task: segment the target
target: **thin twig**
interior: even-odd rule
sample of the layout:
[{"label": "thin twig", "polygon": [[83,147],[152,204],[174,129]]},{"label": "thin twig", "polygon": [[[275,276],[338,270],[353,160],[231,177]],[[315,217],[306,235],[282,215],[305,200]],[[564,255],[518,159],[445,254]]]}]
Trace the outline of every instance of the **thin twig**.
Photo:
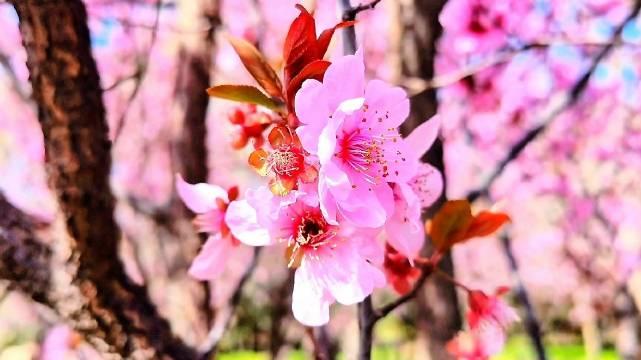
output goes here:
[{"label": "thin twig", "polygon": [[576,104],[587,87],[589,80],[599,65],[607,56],[612,50],[617,42],[619,42],[622,32],[626,24],[637,17],[641,9],[641,0],[637,0],[634,5],[630,13],[623,22],[619,24],[615,30],[609,43],[603,47],[593,59],[589,68],[581,77],[570,90],[562,103],[554,108],[541,124],[528,131],[510,150],[508,154],[497,166],[483,185],[479,188],[470,192],[467,197],[471,203],[480,197],[487,196],[490,188],[495,180],[502,174],[506,167],[522,153],[524,149],[544,131],[552,120],[560,114]]},{"label": "thin twig", "polygon": [[398,298],[392,302],[382,307],[374,312],[374,321],[377,321],[383,318],[400,306],[413,299],[417,294],[431,274],[434,272],[434,265],[429,265],[424,267],[419,278],[417,280],[413,287],[409,292]]},{"label": "thin twig", "polygon": [[13,67],[10,60],[9,56],[3,53],[0,53],[0,65],[4,68],[5,72],[9,78],[11,85],[13,89],[23,100],[28,101],[30,98],[29,94],[25,92],[22,85],[20,80],[17,76]]},{"label": "thin twig", "polygon": [[[418,96],[427,91],[453,85],[470,76],[472,76],[486,69],[509,62],[517,55],[530,50],[548,48],[555,45],[560,45],[590,47],[604,47],[609,46],[613,42],[597,42],[591,41],[577,42],[573,42],[560,39],[550,39],[552,40],[538,41],[515,48],[503,49],[490,58],[468,65],[456,70],[440,75],[428,80],[417,78],[408,78],[402,81],[400,85],[404,87],[409,91],[411,96]],[[614,45],[621,46],[625,45],[630,46],[638,46],[638,44],[625,42],[620,39],[614,42]]]},{"label": "thin twig", "polygon": [[[340,4],[343,10],[342,21],[354,21],[359,13],[368,10],[374,9],[381,0],[374,0],[367,3],[352,7],[349,0],[339,0],[342,2]],[[356,36],[354,26],[350,26],[343,29],[344,38],[344,54],[354,54],[356,51]]]},{"label": "thin twig", "polygon": [[547,356],[545,348],[542,340],[543,336],[540,324],[527,292],[520,277],[518,263],[513,253],[510,242],[510,238],[506,235],[501,237],[503,249],[508,259],[508,263],[514,278],[515,286],[515,293],[519,301],[523,305],[526,314],[525,323],[525,327],[529,337],[536,352],[538,360],[546,360]]},{"label": "thin twig", "polygon": [[238,283],[230,299],[227,313],[222,316],[224,316],[223,320],[214,325],[210,331],[205,342],[201,347],[201,354],[200,359],[205,360],[210,359],[216,352],[221,339],[228,328],[234,316],[242,296],[243,291],[246,284],[254,272],[257,266],[260,252],[261,252],[262,248],[256,247],[250,264],[246,269]]},{"label": "thin twig", "polygon": [[354,7],[349,7],[343,11],[343,18],[342,16],[343,21],[353,21],[359,13],[364,11],[374,9],[381,0],[374,0],[367,3],[362,3]]},{"label": "thin twig", "polygon": [[[127,104],[117,124],[114,133],[114,141],[118,138],[124,126],[127,115],[132,104],[139,92],[142,84],[145,78],[151,56],[151,53],[157,38],[158,31],[160,20],[160,16],[163,5],[163,0],[157,0],[156,5],[154,22],[149,45],[146,50],[146,54],[143,56],[138,56],[137,66],[132,79],[136,81],[134,87],[127,100]],[[126,82],[127,78],[124,79]]]}]

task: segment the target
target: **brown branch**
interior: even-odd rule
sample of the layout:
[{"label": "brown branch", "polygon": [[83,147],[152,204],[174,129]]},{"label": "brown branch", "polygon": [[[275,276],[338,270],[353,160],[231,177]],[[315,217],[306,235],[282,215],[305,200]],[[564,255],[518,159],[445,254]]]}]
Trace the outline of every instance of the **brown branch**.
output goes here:
[{"label": "brown branch", "polygon": [[[340,0],[340,5],[343,10],[342,19],[344,21],[352,21],[356,20],[356,16],[361,12],[375,8],[375,6],[382,0],[374,0],[367,3],[352,7],[349,0]],[[350,26],[343,29],[344,39],[343,37],[344,45],[344,52],[347,54],[354,54],[356,51],[356,35],[355,30],[353,26]]]},{"label": "brown branch", "polygon": [[44,225],[27,216],[14,207],[0,193],[0,278],[11,281],[10,288],[20,290],[36,301],[42,303],[48,303],[50,299],[48,293],[50,272],[49,265],[52,254],[50,249],[41,241],[36,238],[35,232],[42,229]]},{"label": "brown branch", "polygon": [[5,72],[9,78],[12,87],[15,92],[19,95],[22,100],[26,101],[30,100],[29,94],[24,90],[20,80],[17,76],[15,71],[12,65],[9,57],[5,53],[0,53],[0,65],[4,68]]},{"label": "brown branch", "polygon": [[194,359],[195,352],[172,334],[169,324],[159,314],[149,299],[145,288],[135,285],[126,275],[118,257],[119,230],[113,218],[114,200],[108,183],[111,162],[106,120],[98,72],[92,55],[85,7],[80,0],[11,0],[19,16],[23,43],[27,52],[27,60],[34,97],[38,106],[38,117],[43,130],[49,179],[63,213],[70,238],[71,259],[77,260],[78,274],[72,281],[86,299],[88,312],[93,316],[96,332],[106,343],[108,351],[127,357]]},{"label": "brown branch", "polygon": [[467,199],[472,202],[481,197],[487,196],[490,188],[496,179],[502,174],[505,169],[513,160],[517,159],[526,147],[543,133],[547,127],[556,117],[576,104],[587,87],[591,77],[601,62],[608,56],[615,46],[620,40],[625,25],[637,17],[641,9],[641,0],[637,0],[625,20],[618,25],[613,34],[609,43],[602,48],[592,60],[589,68],[575,83],[570,89],[567,96],[563,102],[554,108],[541,124],[533,128],[529,131],[516,143],[512,147],[505,158],[501,160],[497,166],[492,172],[489,177],[481,187],[472,191],[467,195]]},{"label": "brown branch", "polygon": [[355,20],[357,15],[361,12],[374,9],[381,0],[373,0],[368,3],[362,3],[354,7],[350,7],[346,8],[343,12],[343,18],[342,16],[343,21],[351,21]]},{"label": "brown branch", "polygon": [[416,297],[416,296],[432,273],[434,272],[434,266],[427,266],[422,269],[421,274],[419,278],[416,282],[413,287],[409,292],[398,298],[394,301],[382,307],[374,312],[374,320],[377,321],[383,318],[402,305]]},{"label": "brown branch", "polygon": [[278,353],[287,340],[284,337],[282,324],[290,314],[290,301],[293,288],[294,276],[295,272],[290,268],[287,275],[280,284],[270,291],[271,297],[276,300],[273,308],[271,312],[270,343],[270,354],[272,358],[278,358]]}]

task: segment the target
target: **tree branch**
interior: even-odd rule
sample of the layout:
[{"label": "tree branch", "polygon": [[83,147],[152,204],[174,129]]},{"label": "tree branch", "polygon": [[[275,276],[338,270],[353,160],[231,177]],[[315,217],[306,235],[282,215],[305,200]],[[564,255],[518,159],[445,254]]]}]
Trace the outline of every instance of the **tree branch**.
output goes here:
[{"label": "tree branch", "polygon": [[374,312],[374,316],[375,322],[383,318],[402,305],[411,300],[416,296],[429,277],[434,271],[434,266],[427,266],[422,269],[421,275],[414,285],[410,292],[405,294],[394,301],[382,307]]},{"label": "tree branch", "polygon": [[[340,0],[340,4],[343,12],[342,19],[344,21],[354,21],[359,13],[367,10],[374,9],[381,0],[374,0],[364,4],[359,4],[358,6],[352,7],[349,0]],[[344,53],[347,54],[354,54],[356,51],[356,38],[355,29],[352,25],[343,29]]]},{"label": "tree branch", "polygon": [[30,218],[11,205],[0,193],[0,243],[0,279],[10,280],[10,288],[18,289],[29,296],[34,300],[41,303],[50,303],[50,298],[48,293],[50,272],[49,264],[52,254],[50,249],[36,237],[35,232],[42,229],[44,225]]},{"label": "tree branch", "polygon": [[11,62],[8,56],[4,53],[0,53],[0,64],[4,69],[11,83],[13,89],[23,100],[27,101],[30,99],[29,94],[25,92],[22,86],[20,79],[17,77],[13,67],[12,68]]},{"label": "tree branch", "polygon": [[563,112],[575,105],[589,84],[589,80],[599,65],[610,53],[614,47],[620,40],[625,25],[638,16],[641,9],[641,0],[636,0],[629,14],[624,21],[619,24],[615,30],[608,44],[603,47],[592,60],[589,68],[577,81],[569,91],[565,99],[551,111],[549,115],[545,117],[541,124],[528,131],[517,143],[513,145],[505,158],[501,160],[484,184],[479,188],[470,192],[466,198],[472,203],[480,197],[487,196],[490,188],[496,179],[502,174],[505,169],[513,160],[517,159],[524,149],[542,133],[553,119]]},{"label": "tree branch", "polygon": [[371,296],[367,296],[362,302],[358,304],[358,314],[359,336],[359,347],[358,360],[370,360],[373,343],[373,332],[377,319],[372,303]]},{"label": "tree branch", "polygon": [[195,351],[173,336],[168,322],[160,316],[144,288],[136,285],[127,277],[117,255],[120,232],[113,217],[114,201],[109,185],[109,176],[111,161],[107,127],[98,72],[92,54],[85,7],[80,0],[10,0],[18,14],[23,43],[27,52],[27,60],[34,97],[38,106],[38,115],[44,136],[48,175],[66,222],[66,228],[71,237],[69,241],[70,259],[77,261],[77,276],[72,279],[72,284],[78,287],[87,302],[87,311],[93,316],[91,326],[96,327],[95,333],[105,341],[107,351],[127,357],[194,359]]},{"label": "tree branch", "polygon": [[525,310],[526,316],[524,325],[536,353],[538,360],[547,360],[547,355],[542,339],[543,335],[540,324],[530,300],[529,295],[520,277],[518,263],[512,250],[510,238],[506,235],[501,236],[501,241],[504,252],[507,256],[508,264],[515,280],[515,294]]}]

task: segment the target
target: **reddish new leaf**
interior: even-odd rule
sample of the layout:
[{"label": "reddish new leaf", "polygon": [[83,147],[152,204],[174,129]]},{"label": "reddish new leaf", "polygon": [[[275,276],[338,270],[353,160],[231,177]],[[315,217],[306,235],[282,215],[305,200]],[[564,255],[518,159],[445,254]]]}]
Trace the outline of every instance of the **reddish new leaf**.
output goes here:
[{"label": "reddish new leaf", "polygon": [[246,68],[262,88],[271,96],[275,98],[283,98],[281,83],[276,73],[267,62],[259,51],[250,43],[243,39],[231,36],[227,36],[229,41],[240,58]]},{"label": "reddish new leaf", "polygon": [[476,237],[480,237],[487,236],[497,231],[501,226],[510,221],[509,216],[503,213],[494,213],[487,211],[483,211],[475,216],[467,231],[465,235],[465,239]]},{"label": "reddish new leaf", "polygon": [[324,60],[315,60],[304,67],[299,73],[295,75],[287,85],[286,91],[288,107],[291,113],[295,110],[293,108],[294,102],[294,97],[296,93],[300,88],[305,79],[315,79],[321,81],[325,72],[331,63]]},{"label": "reddish new leaf", "polygon": [[473,219],[469,202],[466,200],[456,200],[452,201],[448,201],[441,207],[432,220],[429,231],[434,246],[441,251],[446,251],[455,243],[461,240],[465,235]]},{"label": "reddish new leaf", "polygon": [[306,64],[316,59],[316,31],[314,18],[302,5],[298,4],[295,6],[301,11],[298,17],[292,22],[285,40],[283,52],[283,58],[285,69],[285,83],[297,72],[297,67],[300,69]]},{"label": "reddish new leaf", "polygon": [[354,21],[345,21],[338,24],[331,28],[327,29],[322,32],[318,38],[317,43],[317,57],[321,60],[324,56],[330,43],[334,33],[337,29],[352,26],[357,22]]},{"label": "reddish new leaf", "polygon": [[254,86],[244,85],[219,85],[207,89],[208,96],[210,96],[238,102],[261,105],[273,110],[277,110],[281,105],[280,103],[270,98]]}]

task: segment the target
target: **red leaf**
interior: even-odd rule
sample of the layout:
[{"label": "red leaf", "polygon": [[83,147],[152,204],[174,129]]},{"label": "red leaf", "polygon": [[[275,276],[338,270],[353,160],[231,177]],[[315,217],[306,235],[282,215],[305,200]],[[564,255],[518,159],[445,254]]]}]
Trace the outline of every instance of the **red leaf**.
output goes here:
[{"label": "red leaf", "polygon": [[300,88],[303,82],[308,79],[315,79],[321,81],[326,70],[330,66],[330,62],[323,60],[315,60],[306,65],[299,73],[295,75],[287,85],[286,92],[286,98],[288,107],[290,112],[294,112],[294,97],[296,93]]},{"label": "red leaf", "polygon": [[465,236],[470,225],[473,219],[469,202],[465,200],[456,200],[452,201],[447,201],[438,211],[432,219],[429,231],[432,241],[436,248],[441,251],[446,251],[455,243],[459,241]]},{"label": "red leaf", "polygon": [[226,36],[243,63],[245,67],[258,83],[271,97],[278,98],[283,98],[281,83],[276,73],[267,62],[259,51],[250,43],[243,39],[230,36]]},{"label": "red leaf", "polygon": [[467,239],[475,237],[480,237],[487,236],[497,231],[505,223],[510,221],[509,216],[503,213],[494,213],[487,211],[482,211],[477,215],[475,217],[467,230],[464,238]]},{"label": "red leaf", "polygon": [[285,40],[283,52],[283,58],[285,70],[285,84],[291,78],[292,74],[296,72],[295,64],[300,68],[310,61],[315,59],[316,53],[316,31],[314,18],[302,5],[298,4],[296,6],[301,12],[297,18],[292,22]]},{"label": "red leaf", "polygon": [[353,26],[357,21],[345,21],[338,24],[331,28],[327,29],[322,32],[318,38],[317,43],[317,55],[319,59],[323,58],[325,54],[333,36],[335,30],[346,27]]}]

